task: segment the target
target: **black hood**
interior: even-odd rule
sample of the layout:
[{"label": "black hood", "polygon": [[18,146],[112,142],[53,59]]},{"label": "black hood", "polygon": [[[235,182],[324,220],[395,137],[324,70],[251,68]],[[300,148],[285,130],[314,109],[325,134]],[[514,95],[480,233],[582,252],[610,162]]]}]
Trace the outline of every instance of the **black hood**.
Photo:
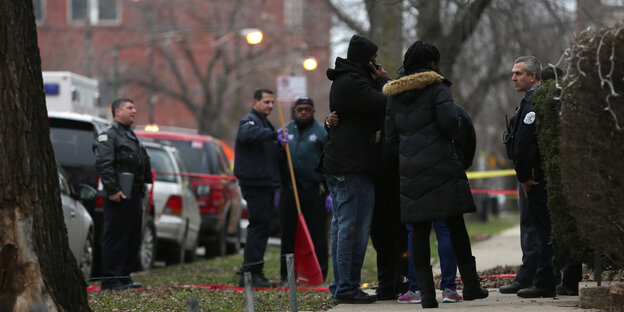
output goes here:
[{"label": "black hood", "polygon": [[337,56],[335,63],[335,69],[329,68],[326,73],[329,80],[334,81],[338,77],[345,74],[350,73],[357,73],[367,77],[371,77],[363,69],[362,67],[346,59]]}]

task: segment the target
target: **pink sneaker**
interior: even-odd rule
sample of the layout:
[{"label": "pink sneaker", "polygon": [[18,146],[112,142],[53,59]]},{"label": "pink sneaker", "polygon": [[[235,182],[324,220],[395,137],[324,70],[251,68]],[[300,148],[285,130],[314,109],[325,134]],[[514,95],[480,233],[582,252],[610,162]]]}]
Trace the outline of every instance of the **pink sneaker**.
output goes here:
[{"label": "pink sneaker", "polygon": [[412,292],[411,290],[408,290],[405,294],[401,295],[397,300],[398,303],[421,303],[421,295],[419,291]]},{"label": "pink sneaker", "polygon": [[443,303],[453,303],[464,300],[462,299],[464,298],[455,291],[448,288],[447,288],[443,290]]}]

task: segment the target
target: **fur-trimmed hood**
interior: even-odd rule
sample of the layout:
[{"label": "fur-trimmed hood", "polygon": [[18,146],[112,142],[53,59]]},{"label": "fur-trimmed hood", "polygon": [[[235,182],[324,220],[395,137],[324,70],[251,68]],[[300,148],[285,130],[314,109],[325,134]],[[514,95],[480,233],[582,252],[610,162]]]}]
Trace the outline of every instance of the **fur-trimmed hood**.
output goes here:
[{"label": "fur-trimmed hood", "polygon": [[[441,75],[434,71],[426,71],[423,72],[412,74],[390,82],[384,85],[383,89],[383,93],[388,96],[392,96],[406,91],[417,89],[422,89],[430,85],[448,81]],[[450,80],[448,83],[450,84]]]}]

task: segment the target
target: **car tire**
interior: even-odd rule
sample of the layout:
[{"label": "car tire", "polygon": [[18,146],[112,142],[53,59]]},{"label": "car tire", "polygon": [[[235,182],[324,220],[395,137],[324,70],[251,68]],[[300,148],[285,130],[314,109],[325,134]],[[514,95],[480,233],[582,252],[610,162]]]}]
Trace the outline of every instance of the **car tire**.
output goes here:
[{"label": "car tire", "polygon": [[141,245],[140,244],[139,254],[137,262],[137,266],[136,271],[142,271],[147,270],[153,267],[156,253],[157,251],[157,243],[155,227],[154,223],[152,218],[150,217],[146,223],[146,225],[142,232]]},{"label": "car tire", "polygon": [[94,244],[94,239],[93,230],[94,229],[90,228],[87,235],[84,246],[83,245],[83,250],[80,261],[79,266],[85,280],[85,281],[89,281],[90,276],[92,269],[93,262]]},{"label": "car tire", "polygon": [[[185,252],[183,246],[176,242],[169,242],[160,250],[163,254],[163,259],[166,263],[168,265],[181,264],[183,261]],[[166,244],[161,244],[164,245]]]},{"label": "car tire", "polygon": [[185,250],[184,257],[184,262],[187,263],[191,263],[195,261],[196,260],[197,246],[197,241],[196,239],[195,243],[191,249]]},{"label": "car tire", "polygon": [[240,217],[239,217],[236,223],[237,224],[237,228],[235,233],[231,235],[229,235],[227,239],[226,254],[228,255],[235,254],[239,253],[239,252],[241,248],[241,239],[240,235],[241,231],[240,224]]},{"label": "car tire", "polygon": [[184,263],[185,255],[185,244],[187,240],[188,236],[188,232],[189,222],[187,218],[185,225],[184,233],[182,238],[180,242],[171,242],[172,246],[169,250],[168,248],[165,255],[166,259],[165,260],[167,265],[176,264],[180,264]]},{"label": "car tire", "polygon": [[205,247],[207,252],[206,255],[210,257],[222,257],[226,255],[226,247],[227,249],[226,242],[226,225],[224,224],[219,230],[218,234],[211,242],[206,244]]}]

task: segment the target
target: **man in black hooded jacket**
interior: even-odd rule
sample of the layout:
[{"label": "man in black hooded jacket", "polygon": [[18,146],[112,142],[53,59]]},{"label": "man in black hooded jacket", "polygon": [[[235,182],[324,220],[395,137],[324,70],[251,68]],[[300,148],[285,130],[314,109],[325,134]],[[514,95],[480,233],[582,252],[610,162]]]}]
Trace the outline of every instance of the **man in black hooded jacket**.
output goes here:
[{"label": "man in black hooded jacket", "polygon": [[360,273],[367,245],[374,205],[374,193],[375,143],[379,141],[381,125],[380,118],[385,112],[386,97],[381,93],[381,88],[388,80],[387,73],[376,62],[377,45],[362,36],[355,35],[351,38],[346,59],[338,57],[334,69],[327,69],[327,77],[333,81],[330,92],[330,111],[335,112],[340,116],[340,126],[330,127],[328,141],[324,151],[320,166],[326,177],[333,201],[333,215],[331,229],[332,257],[334,280],[330,285],[330,290],[336,303],[371,303],[376,301],[376,296],[366,294],[359,289]]}]

